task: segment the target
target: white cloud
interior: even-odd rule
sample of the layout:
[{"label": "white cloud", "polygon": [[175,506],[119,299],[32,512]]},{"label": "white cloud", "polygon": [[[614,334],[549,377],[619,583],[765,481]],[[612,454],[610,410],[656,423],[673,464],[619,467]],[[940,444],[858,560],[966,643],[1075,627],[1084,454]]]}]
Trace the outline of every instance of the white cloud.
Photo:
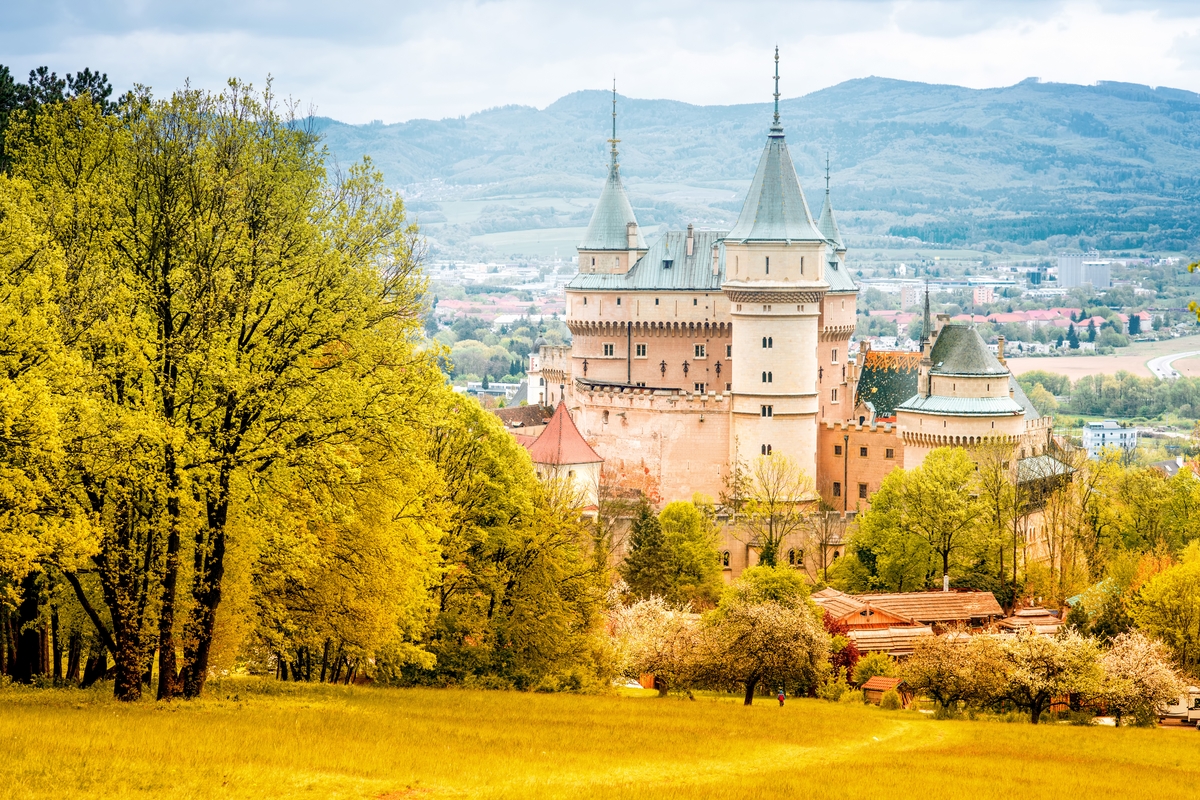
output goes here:
[{"label": "white cloud", "polygon": [[175,3],[125,0],[102,3],[62,0],[28,14],[15,13],[0,32],[0,50],[17,73],[43,63],[63,73],[86,66],[107,71],[118,89],[139,81],[164,92],[190,78],[196,85],[217,87],[231,74],[258,83],[271,73],[279,91],[315,105],[320,113],[353,122],[453,116],[508,102],[542,106],[573,90],[605,87],[615,73],[622,94],[706,103],[758,102],[770,99],[771,46],[781,45],[784,96],[795,96],[856,77],[871,75],[981,87],[1007,85],[1034,74],[1046,80],[1082,83],[1117,80],[1200,90],[1200,6],[1171,0],[1155,3],[1109,0],[1101,3],[970,0],[833,0],[722,2],[715,0],[615,0],[604,4],[519,0],[453,0],[443,3],[331,2],[267,0],[217,0],[188,8]]}]

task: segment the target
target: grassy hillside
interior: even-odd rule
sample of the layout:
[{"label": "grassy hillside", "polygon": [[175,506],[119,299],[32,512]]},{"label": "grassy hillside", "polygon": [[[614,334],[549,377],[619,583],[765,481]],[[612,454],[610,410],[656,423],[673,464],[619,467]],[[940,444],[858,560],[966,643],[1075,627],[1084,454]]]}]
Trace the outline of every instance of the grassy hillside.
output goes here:
[{"label": "grassy hillside", "polygon": [[1200,784],[1199,735],[1192,729],[1134,730],[969,722],[937,722],[918,714],[794,699],[783,708],[764,700],[747,709],[735,701],[544,695],[468,691],[351,689],[228,682],[214,686],[214,698],[196,703],[119,705],[86,692],[7,692],[0,695],[0,797],[383,798],[423,797],[546,798],[910,798],[1026,800],[1115,796],[1159,800],[1192,797]]},{"label": "grassy hillside", "polygon": [[[793,157],[811,204],[819,205],[826,153],[831,155],[836,204],[852,234],[911,236],[943,244],[1033,243],[1123,249],[1185,250],[1200,247],[1200,95],[1180,90],[1113,83],[1085,86],[1026,81],[1011,87],[983,90],[870,78],[855,80],[782,103],[782,115]],[[516,106],[491,109],[464,118],[354,127],[325,119],[316,122],[333,152],[342,162],[370,153],[393,184],[409,187],[429,223],[439,221],[438,199],[466,198],[596,197],[606,165],[612,98],[603,91],[582,91],[564,97],[543,110]],[[735,217],[762,147],[770,113],[767,103],[730,106],[695,106],[668,100],[620,99],[621,163],[642,224],[728,224]],[[579,226],[578,210],[558,209],[560,220],[500,203],[474,235],[557,225]]]}]

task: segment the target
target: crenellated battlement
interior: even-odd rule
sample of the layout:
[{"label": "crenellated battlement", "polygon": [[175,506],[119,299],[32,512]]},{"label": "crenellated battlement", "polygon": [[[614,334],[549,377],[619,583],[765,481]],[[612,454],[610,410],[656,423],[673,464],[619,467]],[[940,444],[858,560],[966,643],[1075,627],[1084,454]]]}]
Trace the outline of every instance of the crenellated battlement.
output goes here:
[{"label": "crenellated battlement", "polygon": [[852,431],[861,432],[863,431],[891,433],[896,429],[895,423],[887,422],[879,422],[861,423],[845,421],[839,421],[825,420],[824,423],[826,431],[831,431],[836,430],[845,432]]}]

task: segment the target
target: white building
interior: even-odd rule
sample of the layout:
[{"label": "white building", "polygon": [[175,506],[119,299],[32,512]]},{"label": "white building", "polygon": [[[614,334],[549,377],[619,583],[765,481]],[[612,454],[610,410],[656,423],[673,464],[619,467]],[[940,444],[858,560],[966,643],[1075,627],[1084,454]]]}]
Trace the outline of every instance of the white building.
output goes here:
[{"label": "white building", "polygon": [[1111,288],[1111,279],[1110,262],[1099,258],[1098,253],[1085,254],[1078,252],[1061,253],[1058,258],[1058,282],[1062,288],[1075,288],[1089,283],[1095,290]]},{"label": "white building", "polygon": [[1084,447],[1087,451],[1089,458],[1096,459],[1106,447],[1117,447],[1127,451],[1132,451],[1137,447],[1139,432],[1137,428],[1123,428],[1116,420],[1105,420],[1101,422],[1089,422],[1084,428],[1082,438]]}]

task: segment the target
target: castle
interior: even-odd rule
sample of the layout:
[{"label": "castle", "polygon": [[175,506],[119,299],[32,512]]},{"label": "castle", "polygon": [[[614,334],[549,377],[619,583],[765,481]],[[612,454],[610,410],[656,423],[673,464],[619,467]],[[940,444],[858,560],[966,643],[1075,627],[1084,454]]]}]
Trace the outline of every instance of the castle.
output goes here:
[{"label": "castle", "polygon": [[[1008,442],[1019,459],[1042,457],[1050,440],[1050,423],[1031,406],[1004,363],[1003,340],[994,355],[973,327],[930,316],[927,297],[921,353],[873,352],[864,347],[850,359],[858,288],[847,266],[847,251],[832,209],[828,172],[822,209],[814,218],[790,158],[779,116],[778,55],[776,51],[775,112],[758,166],[736,223],[729,231],[697,230],[670,231],[648,245],[621,182],[616,135],[616,94],[609,174],[579,249],[579,273],[566,285],[566,321],[574,339],[568,347],[541,346],[528,372],[541,403],[566,407],[580,433],[602,459],[609,479],[644,493],[658,504],[702,494],[719,498],[733,465],[764,456],[787,455],[814,478],[819,497],[838,512],[864,511],[888,471],[918,466],[930,450],[945,445],[970,447],[988,441]],[[756,561],[754,546],[728,535],[722,558],[733,574]]]}]

